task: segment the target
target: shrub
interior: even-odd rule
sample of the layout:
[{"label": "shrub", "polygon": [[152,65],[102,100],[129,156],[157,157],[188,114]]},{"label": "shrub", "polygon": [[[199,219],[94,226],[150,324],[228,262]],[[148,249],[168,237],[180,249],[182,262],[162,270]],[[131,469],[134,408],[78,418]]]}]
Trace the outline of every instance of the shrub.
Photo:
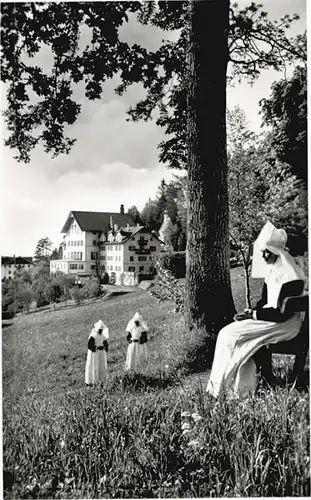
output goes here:
[{"label": "shrub", "polygon": [[85,298],[85,294],[83,288],[79,288],[76,286],[70,288],[69,291],[71,299],[77,304],[81,304],[79,303]]},{"label": "shrub", "polygon": [[186,273],[186,252],[163,252],[156,257],[155,262],[157,262],[161,268],[168,271],[176,278],[184,278]]},{"label": "shrub", "polygon": [[156,298],[160,301],[164,301],[166,300],[174,302],[176,305],[176,311],[182,311],[184,302],[184,283],[177,280],[169,270],[163,268],[160,261],[155,260],[155,267],[157,274],[154,286],[149,289],[150,294]]},{"label": "shrub", "polygon": [[98,297],[101,293],[100,283],[98,278],[94,276],[92,276],[87,279],[84,284],[83,287],[84,296],[87,298],[91,298]]}]

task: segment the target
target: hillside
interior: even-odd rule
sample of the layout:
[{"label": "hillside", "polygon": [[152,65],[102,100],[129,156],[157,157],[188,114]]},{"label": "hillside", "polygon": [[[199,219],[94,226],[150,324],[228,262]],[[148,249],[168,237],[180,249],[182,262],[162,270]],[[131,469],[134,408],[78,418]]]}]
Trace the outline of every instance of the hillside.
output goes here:
[{"label": "hillside", "polygon": [[[172,369],[180,353],[184,329],[182,315],[170,313],[174,305],[167,303],[159,303],[143,290],[138,289],[132,293],[75,308],[16,317],[13,325],[3,330],[3,366],[4,482],[6,498],[132,498],[212,496],[241,496],[246,492],[263,496],[303,496],[309,493],[309,484],[305,465],[308,452],[308,394],[289,388],[261,391],[249,403],[224,401],[216,403],[205,395],[206,373],[183,376]],[[84,383],[87,338],[93,325],[100,317],[110,329],[107,384],[102,388],[87,388]],[[126,376],[123,370],[127,346],[124,330],[129,319],[138,308],[151,327],[149,342],[150,361],[146,372],[138,376]],[[244,308],[242,269],[237,268],[231,271],[236,309]],[[202,420],[191,421],[189,435],[183,429],[185,410],[202,416]],[[260,282],[254,281],[252,292],[255,301],[260,291]],[[283,376],[287,373],[289,363],[282,358]],[[191,441],[201,443],[199,447],[193,447]],[[257,462],[256,470],[249,464]]]}]

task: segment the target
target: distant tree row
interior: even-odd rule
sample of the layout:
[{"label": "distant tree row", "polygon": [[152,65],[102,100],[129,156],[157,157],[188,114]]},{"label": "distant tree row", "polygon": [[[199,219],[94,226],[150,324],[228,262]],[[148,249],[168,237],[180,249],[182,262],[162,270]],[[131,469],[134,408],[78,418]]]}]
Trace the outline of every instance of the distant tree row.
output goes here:
[{"label": "distant tree row", "polygon": [[65,275],[59,272],[54,276],[50,275],[49,263],[41,259],[32,270],[17,270],[14,274],[13,279],[2,279],[2,311],[7,311],[11,313],[24,312],[28,312],[33,309],[57,302],[63,302],[71,299],[78,303],[83,299],[95,297],[101,293],[98,279],[95,277],[91,277],[85,281],[82,287],[78,287],[74,275]]},{"label": "distant tree row", "polygon": [[34,261],[35,263],[44,262],[48,262],[55,259],[61,258],[60,251],[55,248],[52,251],[52,246],[53,246],[52,242],[49,237],[46,237],[39,239],[34,254]]},{"label": "distant tree row", "polygon": [[172,245],[175,250],[185,250],[186,244],[186,205],[185,182],[185,178],[176,175],[175,179],[167,183],[163,178],[158,187],[154,200],[150,197],[140,213],[135,205],[128,210],[128,213],[133,219],[135,223],[143,224],[152,230],[158,232],[162,225],[164,218],[164,214],[166,211],[174,227],[170,236]]}]

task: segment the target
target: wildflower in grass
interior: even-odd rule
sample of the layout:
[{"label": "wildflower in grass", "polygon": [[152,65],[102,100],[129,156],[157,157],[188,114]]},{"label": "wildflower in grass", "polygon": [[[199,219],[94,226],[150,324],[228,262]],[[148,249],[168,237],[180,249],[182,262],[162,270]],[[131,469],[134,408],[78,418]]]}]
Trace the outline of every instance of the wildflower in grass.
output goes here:
[{"label": "wildflower in grass", "polygon": [[191,429],[191,427],[189,423],[185,422],[183,424],[182,422],[181,428],[182,430]]},{"label": "wildflower in grass", "polygon": [[190,447],[197,448],[201,445],[200,444],[199,440],[195,439],[194,439],[190,441],[189,440],[188,445]]},{"label": "wildflower in grass", "polygon": [[184,418],[186,418],[191,416],[190,412],[186,411],[184,411],[181,413],[181,417]]},{"label": "wildflower in grass", "polygon": [[202,420],[204,418],[201,416],[196,412],[193,412],[195,413],[191,413],[193,414],[191,415],[193,419],[196,423]]},{"label": "wildflower in grass", "polygon": [[191,433],[191,429],[186,428],[186,429],[183,430],[182,435],[184,435],[184,436],[190,433]]},{"label": "wildflower in grass", "polygon": [[65,442],[62,438],[60,441],[60,445],[62,449],[65,445]]}]

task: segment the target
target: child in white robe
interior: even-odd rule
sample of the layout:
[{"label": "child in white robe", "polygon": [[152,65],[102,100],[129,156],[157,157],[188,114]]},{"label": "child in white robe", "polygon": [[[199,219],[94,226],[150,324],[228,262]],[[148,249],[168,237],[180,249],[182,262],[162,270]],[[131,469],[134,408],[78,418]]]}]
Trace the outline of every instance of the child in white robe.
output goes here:
[{"label": "child in white robe", "polygon": [[147,344],[147,333],[149,330],[147,323],[143,319],[141,315],[137,311],[133,318],[129,322],[126,328],[127,335],[128,347],[125,366],[125,370],[137,370],[143,363],[147,361],[148,357]]},{"label": "child in white robe", "polygon": [[85,382],[87,385],[91,385],[97,382],[104,382],[106,378],[107,368],[107,357],[108,347],[109,329],[105,325],[101,319],[95,325],[89,336],[88,341],[88,347],[85,371]]}]

